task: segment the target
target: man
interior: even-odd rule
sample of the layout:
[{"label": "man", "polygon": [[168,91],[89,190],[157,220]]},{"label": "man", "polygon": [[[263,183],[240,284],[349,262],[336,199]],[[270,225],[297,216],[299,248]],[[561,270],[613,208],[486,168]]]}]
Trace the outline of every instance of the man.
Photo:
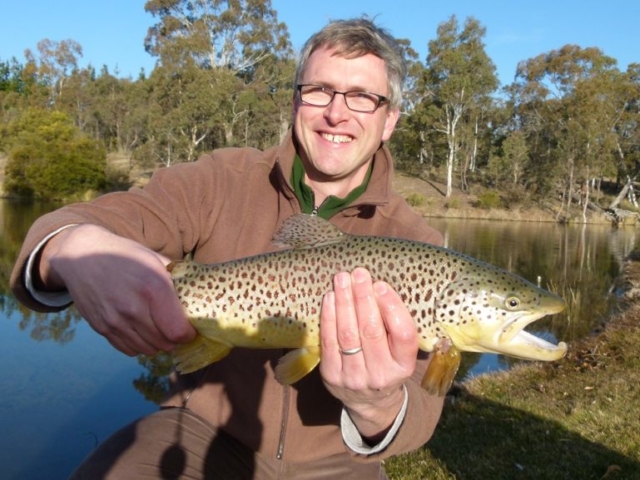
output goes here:
[{"label": "man", "polygon": [[[200,263],[218,262],[274,250],[271,239],[286,217],[302,212],[320,215],[350,233],[403,237],[439,244],[442,238],[391,189],[392,160],[384,142],[389,139],[398,120],[405,69],[402,53],[392,36],[366,19],[332,22],[305,43],[296,74],[293,129],[281,145],[262,152],[250,148],[217,150],[190,164],[180,164],[157,172],[145,188],[105,195],[92,202],[67,206],[38,220],[28,234],[11,277],[15,296],[32,308],[45,311],[63,308],[73,301],[84,318],[117,349],[129,355],[167,351],[196,336],[174,292],[165,264],[189,254]],[[441,412],[442,400],[427,394],[418,385],[429,359],[418,354],[416,326],[397,294],[387,284],[373,281],[365,269],[337,273],[321,307],[321,366],[293,386],[283,386],[274,379],[274,368],[283,350],[234,349],[228,357],[194,374],[173,378],[173,392],[160,411],[127,426],[102,443],[74,474],[74,478],[259,478],[334,479],[385,478],[380,462],[385,458],[420,447],[431,436]]]}]

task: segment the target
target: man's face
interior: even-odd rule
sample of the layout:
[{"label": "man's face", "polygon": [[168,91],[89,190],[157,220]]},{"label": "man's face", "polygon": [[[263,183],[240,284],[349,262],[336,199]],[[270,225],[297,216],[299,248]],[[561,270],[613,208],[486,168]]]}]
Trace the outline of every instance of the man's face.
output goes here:
[{"label": "man's face", "polygon": [[[347,106],[343,95],[336,94],[329,106],[321,107],[302,104],[297,94],[294,101],[294,129],[300,148],[299,154],[303,157],[307,166],[307,176],[312,180],[323,182],[337,180],[346,180],[345,188],[353,188],[361,183],[368,167],[368,162],[379,147],[381,142],[389,139],[398,119],[399,111],[383,104],[374,113],[363,113],[350,110]],[[321,46],[310,56],[306,67],[301,76],[299,83],[325,86],[341,92],[352,91],[364,91],[389,96],[384,61],[372,54],[350,59],[332,55],[333,51]]]}]

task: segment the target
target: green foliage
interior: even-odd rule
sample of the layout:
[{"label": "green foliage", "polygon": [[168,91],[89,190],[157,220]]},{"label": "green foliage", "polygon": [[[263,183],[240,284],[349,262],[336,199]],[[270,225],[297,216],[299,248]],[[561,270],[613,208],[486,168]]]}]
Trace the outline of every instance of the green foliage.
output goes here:
[{"label": "green foliage", "polygon": [[5,128],[6,147],[9,156],[5,171],[4,190],[10,194],[48,199],[61,199],[81,196],[88,191],[96,191],[102,189],[105,183],[106,151],[99,143],[91,139],[76,128],[70,118],[62,112],[37,109],[29,109]]},{"label": "green foliage", "polygon": [[[26,64],[0,59],[0,151],[7,154],[9,141],[17,148],[9,167],[11,193],[68,195],[101,182],[94,181],[91,142],[72,146],[83,154],[74,160],[64,147],[47,152],[31,139],[26,143],[12,139],[8,126],[30,108],[51,109],[66,113],[80,131],[131,159],[130,168],[146,171],[165,165],[194,160],[205,151],[226,146],[248,146],[265,149],[279,142],[291,125],[292,85],[295,65],[286,25],[279,21],[270,1],[258,0],[224,1],[148,0],[144,9],[156,18],[144,44],[158,61],[153,71],[133,79],[111,74],[107,68],[78,67],[83,47],[71,40],[57,42],[45,39],[25,55]],[[445,170],[448,197],[455,181],[465,192],[479,183],[500,192],[503,202],[509,205],[520,198],[564,197],[585,179],[637,177],[640,170],[640,64],[632,63],[626,72],[618,71],[615,60],[596,49],[567,45],[519,62],[514,82],[506,86],[500,98],[494,97],[498,85],[494,65],[484,49],[485,27],[472,17],[460,21],[454,16],[439,25],[423,64],[407,39],[399,40],[410,69],[401,119],[388,143],[399,170],[417,175]],[[46,191],[64,175],[65,188]],[[56,165],[41,166],[54,157]]]},{"label": "green foliage", "polygon": [[421,194],[413,192],[409,194],[406,200],[409,205],[413,207],[417,207],[424,206],[426,202],[425,198]]},{"label": "green foliage", "polygon": [[495,66],[485,51],[483,39],[487,30],[475,19],[469,16],[461,28],[456,17],[452,16],[449,21],[439,24],[436,39],[430,41],[423,87],[426,92],[433,93],[430,100],[420,108],[425,110],[423,114],[433,119],[434,130],[441,136],[445,135],[447,146],[447,179],[446,196],[450,196],[452,192],[453,171],[456,164],[464,158],[470,164],[463,167],[465,171],[472,164],[476,163],[476,147],[481,124],[487,124],[482,119],[491,102],[490,96],[499,86]]},{"label": "green foliage", "polygon": [[460,207],[460,201],[458,198],[454,197],[450,197],[445,206],[448,209],[459,209]]},{"label": "green foliage", "polygon": [[478,196],[477,202],[477,206],[482,209],[489,210],[500,207],[501,205],[501,198],[499,192],[492,190],[487,190]]},{"label": "green foliage", "polygon": [[11,61],[0,61],[0,92],[18,92],[22,91],[21,67],[15,58],[12,58]]}]

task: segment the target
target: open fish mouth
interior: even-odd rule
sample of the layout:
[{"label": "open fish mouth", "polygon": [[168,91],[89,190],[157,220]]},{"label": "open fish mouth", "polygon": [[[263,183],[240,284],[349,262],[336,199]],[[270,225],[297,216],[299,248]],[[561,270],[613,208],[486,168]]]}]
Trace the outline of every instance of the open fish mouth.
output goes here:
[{"label": "open fish mouth", "polygon": [[524,313],[511,320],[503,327],[494,347],[497,353],[503,353],[521,359],[532,360],[551,361],[560,359],[567,353],[567,343],[561,342],[556,345],[524,330],[524,328],[533,322],[549,314],[557,313],[565,307],[560,308],[556,308],[555,311],[548,311],[529,313]]}]

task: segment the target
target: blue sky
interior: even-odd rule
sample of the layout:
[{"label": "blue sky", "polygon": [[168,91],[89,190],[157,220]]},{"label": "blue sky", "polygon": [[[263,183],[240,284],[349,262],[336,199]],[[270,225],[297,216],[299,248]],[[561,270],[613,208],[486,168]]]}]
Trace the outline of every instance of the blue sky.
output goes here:
[{"label": "blue sky", "polygon": [[[272,0],[272,5],[278,13],[279,20],[287,24],[294,48],[300,48],[307,37],[319,29],[330,19],[354,17],[365,13],[374,17],[396,37],[409,39],[423,62],[426,57],[429,40],[435,38],[437,26],[455,14],[461,22],[468,16],[476,17],[487,30],[485,38],[486,51],[496,65],[501,83],[506,84],[512,82],[517,63],[570,43],[585,47],[595,46],[616,59],[621,70],[626,70],[629,63],[640,62],[640,0],[539,0],[527,3],[514,0],[455,0],[447,1],[419,0],[320,0],[305,2],[298,0]],[[23,53],[26,48],[36,51],[37,42],[45,38],[56,41],[73,39],[83,46],[82,67],[91,64],[98,69],[105,65],[113,72],[118,69],[120,75],[136,77],[142,67],[148,73],[153,69],[154,59],[145,52],[143,44],[148,27],[155,23],[153,17],[144,11],[144,1],[126,0],[92,1],[82,0],[24,0],[4,2],[0,10],[0,60],[5,61],[14,56],[23,63]]]}]

